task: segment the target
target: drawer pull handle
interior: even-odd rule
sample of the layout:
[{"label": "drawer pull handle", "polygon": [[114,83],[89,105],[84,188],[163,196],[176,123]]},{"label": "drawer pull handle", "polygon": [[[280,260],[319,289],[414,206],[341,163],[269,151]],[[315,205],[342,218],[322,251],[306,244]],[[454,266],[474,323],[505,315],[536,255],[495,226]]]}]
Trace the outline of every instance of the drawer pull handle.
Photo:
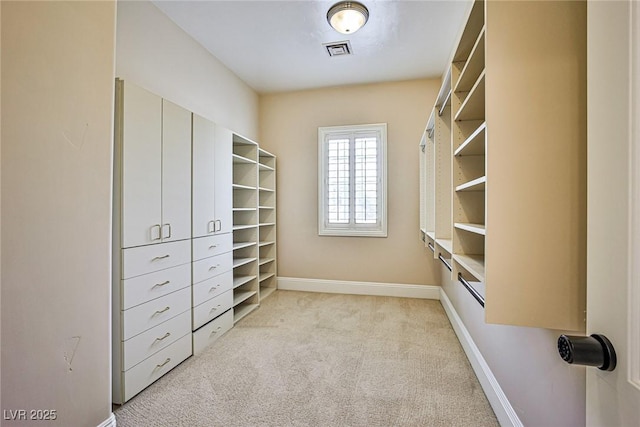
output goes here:
[{"label": "drawer pull handle", "polygon": [[216,265],[209,268],[209,271],[214,270],[218,267],[220,266],[220,264],[216,264]]},{"label": "drawer pull handle", "polygon": [[221,328],[220,326],[218,327],[209,334],[211,335],[216,334]]},{"label": "drawer pull handle", "polygon": [[154,342],[157,341],[162,341],[167,338],[171,335],[168,331],[163,337],[156,338],[154,341]]},{"label": "drawer pull handle", "polygon": [[152,289],[157,287],[161,287],[166,285],[170,283],[170,282],[168,279],[167,281],[160,283],[155,284],[152,288]]},{"label": "drawer pull handle", "polygon": [[171,361],[171,358],[167,358],[163,363],[156,365],[157,368],[161,368]]},{"label": "drawer pull handle", "polygon": [[156,314],[160,314],[165,312],[169,310],[170,308],[171,307],[167,306],[163,309],[155,312],[154,315]]},{"label": "drawer pull handle", "polygon": [[153,258],[152,261],[155,261],[165,259],[170,257],[170,256],[168,253],[167,255],[159,256]]},{"label": "drawer pull handle", "polygon": [[214,249],[218,247],[218,245],[216,244],[212,245],[208,248],[210,249]]},{"label": "drawer pull handle", "polygon": [[222,305],[218,304],[217,306],[212,308],[210,311],[211,312],[218,310],[216,309],[218,308]]},{"label": "drawer pull handle", "polygon": [[216,285],[216,286],[211,287],[209,291],[210,292],[212,292],[216,290],[220,285]]}]

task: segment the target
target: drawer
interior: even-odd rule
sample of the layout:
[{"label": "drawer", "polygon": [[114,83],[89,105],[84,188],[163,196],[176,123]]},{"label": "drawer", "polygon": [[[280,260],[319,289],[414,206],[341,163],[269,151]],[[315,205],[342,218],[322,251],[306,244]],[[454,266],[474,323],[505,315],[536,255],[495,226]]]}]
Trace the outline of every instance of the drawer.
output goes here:
[{"label": "drawer", "polygon": [[211,344],[233,327],[233,309],[231,309],[226,312],[212,321],[208,323],[193,333],[193,350],[195,355],[199,354]]},{"label": "drawer", "polygon": [[173,343],[185,335],[191,332],[191,314],[189,310],[159,325],[131,338],[123,343],[123,369],[127,370],[152,355]]},{"label": "drawer", "polygon": [[233,306],[233,291],[230,290],[222,294],[193,308],[193,329],[196,329],[223,313]]},{"label": "drawer", "polygon": [[191,248],[190,239],[181,241],[151,245],[125,249],[122,250],[122,275],[121,279],[126,279],[137,276],[184,264],[191,262]]},{"label": "drawer", "polygon": [[176,366],[187,358],[192,354],[192,334],[189,333],[184,336],[164,349],[156,353],[123,373],[124,401],[128,401],[137,394]]},{"label": "drawer", "polygon": [[185,288],[180,290],[121,312],[122,320],[122,340],[124,341],[164,322],[190,309],[191,307],[191,288]]},{"label": "drawer", "polygon": [[227,253],[197,261],[193,263],[193,283],[195,284],[213,277],[228,271],[231,271],[233,267],[233,253]]},{"label": "drawer", "polygon": [[186,264],[179,266],[170,268],[120,281],[122,284],[122,302],[121,309],[125,310],[132,307],[173,292],[191,285],[191,268],[190,264]]},{"label": "drawer", "polygon": [[193,239],[192,245],[193,251],[193,260],[199,260],[224,253],[233,251],[233,238],[231,233],[212,236]]},{"label": "drawer", "polygon": [[226,272],[207,280],[198,283],[193,286],[193,305],[194,307],[233,288],[233,271],[228,271]]}]

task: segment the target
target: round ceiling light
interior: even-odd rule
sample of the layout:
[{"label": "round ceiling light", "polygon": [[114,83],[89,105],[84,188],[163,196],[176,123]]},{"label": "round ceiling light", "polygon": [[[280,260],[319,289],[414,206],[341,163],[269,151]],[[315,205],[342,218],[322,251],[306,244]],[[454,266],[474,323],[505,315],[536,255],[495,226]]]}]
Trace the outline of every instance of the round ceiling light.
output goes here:
[{"label": "round ceiling light", "polygon": [[337,31],[343,34],[350,34],[355,32],[365,25],[369,16],[369,11],[363,4],[353,1],[342,1],[333,5],[329,10],[327,14],[327,20],[332,27]]}]

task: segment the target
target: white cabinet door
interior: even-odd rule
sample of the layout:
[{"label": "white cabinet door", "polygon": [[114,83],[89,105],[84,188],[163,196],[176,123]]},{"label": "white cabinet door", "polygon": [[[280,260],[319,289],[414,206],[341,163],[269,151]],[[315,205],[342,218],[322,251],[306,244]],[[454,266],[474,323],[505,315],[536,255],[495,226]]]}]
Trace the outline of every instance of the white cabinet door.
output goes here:
[{"label": "white cabinet door", "polygon": [[173,241],[191,238],[191,113],[185,109],[163,99],[162,146],[162,241]]},{"label": "white cabinet door", "polygon": [[[215,127],[214,123],[193,113],[192,157],[193,171],[193,210],[192,214],[193,218],[192,228],[194,238],[213,234],[215,229],[215,201],[214,196],[216,176],[214,165],[214,155]],[[231,185],[229,185],[229,192],[231,192]]]},{"label": "white cabinet door", "polygon": [[214,162],[215,164],[215,187],[214,191],[215,203],[215,218],[219,221],[217,226],[216,233],[220,234],[232,232],[233,222],[233,211],[232,213],[233,201],[232,183],[233,177],[232,163],[233,137],[231,131],[217,126],[216,129]]},{"label": "white cabinet door", "polygon": [[121,134],[122,172],[122,218],[121,229],[122,247],[126,248],[148,244],[160,241],[161,210],[162,114],[162,98],[134,85],[122,83],[120,95],[122,100]]}]

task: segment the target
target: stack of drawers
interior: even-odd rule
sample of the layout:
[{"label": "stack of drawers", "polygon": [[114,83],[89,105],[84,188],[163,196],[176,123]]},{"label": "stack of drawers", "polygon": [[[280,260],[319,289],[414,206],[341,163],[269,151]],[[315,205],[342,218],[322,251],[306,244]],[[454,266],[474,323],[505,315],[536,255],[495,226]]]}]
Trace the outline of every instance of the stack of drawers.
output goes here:
[{"label": "stack of drawers", "polygon": [[233,238],[231,233],[193,239],[193,290],[192,294],[193,318],[193,348],[194,354],[198,354],[233,326]]},{"label": "stack of drawers", "polygon": [[191,262],[190,239],[174,242],[130,248],[122,250],[122,265],[120,313],[121,361],[121,378],[120,382],[122,401],[128,400],[188,357],[192,354],[191,329]]}]

